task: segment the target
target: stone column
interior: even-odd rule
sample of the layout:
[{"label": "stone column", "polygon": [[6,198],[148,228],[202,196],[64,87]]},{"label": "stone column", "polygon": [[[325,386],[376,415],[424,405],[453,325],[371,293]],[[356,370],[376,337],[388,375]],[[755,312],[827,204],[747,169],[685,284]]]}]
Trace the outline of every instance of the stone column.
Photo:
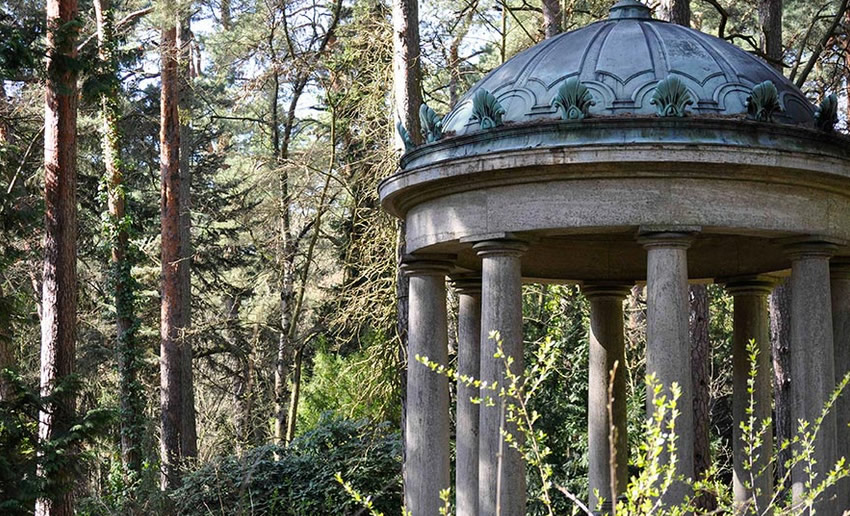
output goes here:
[{"label": "stone column", "polygon": [[[835,376],[832,311],[831,306],[829,259],[837,248],[837,242],[815,236],[789,240],[786,244],[786,250],[792,262],[791,285],[791,381],[792,419],[797,433],[797,422],[802,419],[814,425],[835,387]],[[836,459],[836,417],[833,409],[824,419],[814,442],[813,471],[816,475],[815,484],[824,480]],[[805,470],[805,464],[798,464],[792,471],[792,492],[795,503],[800,501],[806,482],[812,480]],[[842,513],[832,490],[822,496],[814,508],[818,516],[834,516]]]},{"label": "stone column", "polygon": [[[832,258],[830,266],[831,280],[830,284],[833,322],[833,335],[836,383],[840,383],[850,370],[850,258],[842,257]],[[837,457],[844,457],[850,462],[850,404],[850,387],[846,387],[838,399],[835,407],[837,436]],[[850,508],[850,480],[844,479],[838,484],[839,500],[843,500],[843,507]]]},{"label": "stone column", "polygon": [[[671,230],[655,230],[642,228],[639,240],[647,250],[647,337],[646,366],[647,374],[653,374],[663,387],[662,393],[670,400],[672,396],[670,388],[676,382],[682,392],[677,404],[680,413],[675,422],[676,446],[677,450],[676,473],[686,478],[694,479],[693,443],[694,439],[692,400],[691,356],[689,334],[689,311],[687,250],[698,228],[679,228]],[[691,491],[687,483],[675,482],[663,497],[663,503],[668,506],[681,503]],[[654,397],[648,392],[647,401],[647,411],[650,416],[654,411]],[[661,456],[661,463],[669,463],[670,455],[665,452]]]},{"label": "stone column", "polygon": [[[500,386],[505,385],[504,358],[493,358],[497,350],[497,342],[489,337],[491,331],[499,331],[505,356],[513,357],[512,373],[521,374],[524,368],[523,357],[521,257],[527,247],[523,242],[512,240],[490,240],[476,243],[474,247],[482,259],[481,379],[489,383],[498,382]],[[479,515],[493,515],[500,514],[504,516],[525,515],[526,488],[525,483],[525,466],[519,453],[503,440],[500,429],[504,426],[509,433],[513,428],[505,423],[505,398],[499,398],[497,392],[484,391],[481,396],[492,396],[494,406],[481,406],[479,412]]]},{"label": "stone column", "polygon": [[[628,479],[628,461],[624,321],[623,302],[630,291],[631,285],[586,284],[582,289],[590,304],[588,409],[589,489],[589,509],[594,510],[600,509],[603,513],[611,511],[611,504],[619,492],[625,489]],[[614,428],[615,455],[612,460],[609,432]],[[615,464],[614,473],[616,487],[612,486],[611,463]],[[616,364],[614,381],[610,383],[610,375]],[[612,400],[609,415],[609,387]],[[605,501],[600,507],[599,496]]]},{"label": "stone column", "polygon": [[416,356],[424,357],[441,364],[448,364],[448,336],[445,280],[451,264],[447,261],[414,257],[406,259],[402,267],[409,278],[409,302],[408,356],[404,468],[405,506],[413,516],[430,516],[438,513],[443,504],[440,498],[440,490],[450,488],[450,444],[448,379],[417,361]]},{"label": "stone column", "polygon": [[480,396],[479,389],[468,385],[466,379],[480,379],[481,311],[481,277],[454,277],[454,284],[459,296],[458,319],[458,368],[456,430],[456,516],[478,516],[479,422],[479,405],[470,401]]},{"label": "stone column", "polygon": [[[773,491],[773,466],[769,463],[773,453],[773,441],[772,426],[763,427],[762,422],[771,416],[772,385],[771,362],[771,349],[767,298],[773,286],[773,279],[762,276],[734,278],[727,283],[727,289],[734,299],[733,332],[733,490],[737,514],[748,514],[756,508],[760,515],[769,504]],[[756,362],[756,373],[750,394],[748,383],[750,376],[751,364],[748,346],[751,340],[755,342],[758,355]],[[740,426],[742,421],[751,427],[745,436]],[[748,469],[746,458],[759,457]],[[749,408],[752,402],[754,423],[750,424]],[[763,443],[758,447],[753,446],[757,440]]]}]

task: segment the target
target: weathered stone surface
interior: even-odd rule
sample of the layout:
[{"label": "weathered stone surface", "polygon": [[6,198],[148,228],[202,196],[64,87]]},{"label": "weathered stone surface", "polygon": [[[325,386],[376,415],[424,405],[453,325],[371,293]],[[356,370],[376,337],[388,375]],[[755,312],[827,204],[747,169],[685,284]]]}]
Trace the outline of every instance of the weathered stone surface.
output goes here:
[{"label": "weathered stone surface", "polygon": [[[850,262],[846,259],[832,258],[830,266],[830,284],[832,307],[835,374],[837,384],[850,372]],[[837,438],[837,456],[850,460],[850,386],[844,390],[835,405]],[[838,499],[843,501],[843,507],[850,507],[850,479],[845,479],[838,485]]]},{"label": "weathered stone surface", "polygon": [[[672,385],[678,385],[681,395],[676,406],[681,412],[675,422],[676,446],[678,451],[675,472],[684,479],[694,479],[694,458],[693,451],[694,435],[692,401],[691,358],[689,336],[689,308],[687,262],[687,254],[694,232],[662,232],[640,234],[639,241],[647,249],[647,316],[646,371],[648,375],[653,375],[662,387],[661,394],[672,400]],[[662,498],[664,504],[675,505],[683,502],[692,490],[686,482],[674,482]],[[651,415],[654,411],[654,397],[647,393],[647,413]],[[669,463],[671,458],[669,453],[663,452],[659,460],[662,464]]]},{"label": "weathered stone surface", "polygon": [[[733,431],[733,492],[738,514],[750,514],[755,507],[761,510],[769,506],[773,491],[773,468],[770,463],[773,452],[773,432],[770,424],[766,427],[761,423],[771,417],[772,380],[771,367],[769,321],[767,299],[775,280],[762,276],[734,278],[726,282],[727,290],[734,297],[733,330],[733,397],[732,401]],[[752,339],[759,353],[756,363],[757,373],[754,381],[752,396],[748,391],[748,382],[751,365],[748,346]],[[758,458],[750,468],[745,467],[748,456],[747,446],[752,445],[761,440],[762,445],[752,451]],[[750,425],[748,410],[752,401],[755,424]],[[752,427],[746,436],[740,426],[743,421]]]},{"label": "weathered stone surface", "polygon": [[[831,305],[829,259],[835,253],[838,243],[822,236],[809,236],[790,240],[785,246],[792,262],[791,283],[791,378],[792,418],[795,422],[803,420],[813,424],[820,416],[825,404],[835,388],[835,373],[832,310]],[[826,415],[814,441],[813,462],[812,470],[817,476],[817,482],[823,481],[837,460],[836,425],[836,414],[834,410]],[[814,507],[818,515],[837,516],[844,512],[835,498],[836,490],[830,490],[818,500]],[[806,482],[812,480],[805,464],[800,463],[792,471],[792,492],[795,502],[801,501]]]},{"label": "weathered stone surface", "polygon": [[445,261],[412,258],[405,261],[404,268],[409,277],[409,318],[408,355],[404,469],[405,495],[405,506],[413,516],[436,515],[443,504],[439,496],[440,490],[450,487],[450,444],[448,379],[416,361],[416,356],[428,357],[431,361],[448,365],[448,336],[445,280],[451,264]]},{"label": "weathered stone surface", "polygon": [[[611,449],[609,435],[612,424],[616,431],[615,475],[618,492],[623,492],[628,482],[628,459],[626,397],[626,371],[623,303],[631,287],[625,285],[591,283],[583,285],[582,290],[590,303],[588,411],[588,477],[589,507],[595,510],[599,505],[599,498],[612,502],[616,495],[611,493]],[[614,382],[609,381],[616,364]],[[613,400],[608,400],[609,384]],[[613,418],[609,417],[608,402]]]},{"label": "weathered stone surface", "polygon": [[[521,256],[527,247],[524,242],[507,240],[489,240],[474,244],[482,262],[481,380],[489,383],[496,382],[503,387],[506,381],[504,359],[494,357],[497,351],[497,342],[489,337],[491,332],[499,331],[504,356],[514,358],[512,372],[520,375],[524,372],[522,321]],[[496,514],[497,504],[503,515],[525,515],[526,492],[524,463],[518,452],[505,443],[500,430],[505,399],[492,392],[481,392],[493,399],[494,406],[482,406],[479,410],[480,431],[479,442],[479,515]],[[515,429],[508,425],[504,429],[516,435]],[[498,462],[501,454],[501,470]]]},{"label": "weathered stone surface", "polygon": [[480,379],[481,313],[481,276],[453,276],[455,289],[458,293],[458,368],[456,434],[456,516],[478,516],[479,427],[479,404],[473,403],[471,399],[480,397],[480,391],[469,384],[464,378]]}]

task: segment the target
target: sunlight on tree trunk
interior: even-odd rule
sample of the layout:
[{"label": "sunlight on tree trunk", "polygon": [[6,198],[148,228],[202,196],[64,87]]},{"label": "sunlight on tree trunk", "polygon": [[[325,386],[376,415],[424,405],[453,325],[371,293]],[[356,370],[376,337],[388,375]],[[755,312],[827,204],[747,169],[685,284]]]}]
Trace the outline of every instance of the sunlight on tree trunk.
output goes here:
[{"label": "sunlight on tree trunk", "polygon": [[161,127],[160,131],[161,169],[161,256],[162,278],[160,374],[161,392],[161,451],[162,471],[161,486],[163,490],[170,490],[180,486],[181,409],[183,403],[182,390],[182,350],[180,344],[184,302],[181,296],[182,292],[179,266],[182,256],[181,250],[180,197],[181,182],[179,161],[180,139],[178,104],[179,89],[178,68],[177,28],[174,15],[166,17],[166,24],[161,33]]},{"label": "sunlight on tree trunk", "polygon": [[[76,211],[76,162],[77,76],[72,62],[77,56],[76,48],[77,24],[69,23],[77,17],[77,0],[47,0],[47,81],[45,93],[44,170],[45,233],[42,296],[40,383],[42,396],[50,396],[60,382],[74,372],[75,362],[77,302],[76,261],[77,218]],[[70,516],[74,511],[74,499],[71,487],[74,480],[73,471],[46,471],[40,464],[38,474],[48,481],[50,497],[37,500],[35,511],[37,516]],[[70,393],[55,399],[39,415],[39,439],[42,443],[61,438],[69,431],[74,419],[75,399]]]}]

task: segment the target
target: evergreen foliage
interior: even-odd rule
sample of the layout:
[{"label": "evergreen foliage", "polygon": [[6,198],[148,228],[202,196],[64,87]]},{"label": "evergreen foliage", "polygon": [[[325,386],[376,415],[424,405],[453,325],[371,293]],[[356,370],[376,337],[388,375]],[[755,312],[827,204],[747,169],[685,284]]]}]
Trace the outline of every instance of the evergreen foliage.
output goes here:
[{"label": "evergreen foliage", "polygon": [[337,472],[351,480],[356,489],[372,493],[375,507],[388,515],[400,514],[401,500],[401,445],[398,431],[388,424],[376,425],[365,420],[344,420],[327,414],[319,420],[314,428],[301,435],[284,448],[269,445],[256,448],[241,456],[229,455],[215,459],[197,470],[186,475],[183,486],[172,494],[177,513],[182,515],[237,514],[304,516],[319,514],[353,515],[360,509],[335,479]]}]

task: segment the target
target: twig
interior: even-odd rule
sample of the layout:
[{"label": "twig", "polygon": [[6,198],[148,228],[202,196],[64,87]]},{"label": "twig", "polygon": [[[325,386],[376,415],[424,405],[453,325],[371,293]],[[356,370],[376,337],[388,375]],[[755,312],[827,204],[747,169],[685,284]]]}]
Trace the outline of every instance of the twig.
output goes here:
[{"label": "twig", "polygon": [[848,0],[842,0],[841,5],[834,17],[829,29],[822,37],[816,46],[806,65],[795,83],[798,88],[802,88],[809,74],[814,67],[821,53],[835,32],[847,8]]},{"label": "twig", "polygon": [[[116,31],[133,22],[139,18],[153,11],[153,5],[145,8],[130,13],[116,23],[115,28]],[[98,35],[96,33],[90,35],[77,46],[77,51],[80,52]]]}]

